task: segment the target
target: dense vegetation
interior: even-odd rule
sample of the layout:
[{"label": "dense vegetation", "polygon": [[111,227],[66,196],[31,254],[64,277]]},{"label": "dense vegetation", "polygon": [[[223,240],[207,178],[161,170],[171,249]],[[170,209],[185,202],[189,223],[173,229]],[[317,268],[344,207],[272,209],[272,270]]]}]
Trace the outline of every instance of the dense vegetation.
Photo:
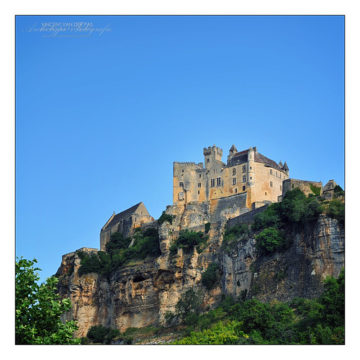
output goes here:
[{"label": "dense vegetation", "polygon": [[162,225],[164,222],[168,222],[168,223],[172,224],[172,222],[175,217],[174,215],[166,214],[164,210],[162,213],[162,214],[158,220],[158,225]]},{"label": "dense vegetation", "polygon": [[236,248],[238,243],[242,241],[247,240],[250,232],[248,225],[244,224],[240,224],[234,226],[229,229],[226,230],[223,238],[222,247],[226,252],[230,252]]},{"label": "dense vegetation", "polygon": [[179,236],[173,243],[170,248],[170,255],[172,256],[176,254],[178,249],[183,249],[184,253],[188,254],[195,248],[199,253],[203,250],[206,245],[207,237],[204,233],[187,230],[182,230],[184,231],[180,231]]},{"label": "dense vegetation", "polygon": [[289,303],[276,302],[269,304],[263,303],[255,299],[236,301],[229,297],[224,299],[220,306],[215,309],[203,314],[191,307],[196,293],[182,297],[182,308],[191,312],[180,319],[187,325],[184,337],[173,344],[344,344],[344,270],[337,279],[329,278],[325,281],[324,292],[317,300],[311,300],[298,298]]},{"label": "dense vegetation", "polygon": [[38,285],[39,277],[37,271],[41,270],[33,265],[38,262],[35,260],[28,260],[21,258],[16,260],[15,295],[15,340],[16,344],[78,344],[79,340],[74,338],[73,335],[77,327],[74,321],[61,322],[60,316],[71,308],[71,303],[69,299],[60,299],[57,293],[57,285],[58,279],[55,277],[48,278],[45,283]]},{"label": "dense vegetation", "polygon": [[207,290],[211,290],[212,289],[219,284],[221,275],[220,272],[220,267],[218,263],[213,263],[209,265],[209,266],[203,274],[202,273],[201,281]]},{"label": "dense vegetation", "polygon": [[81,344],[85,345],[92,344],[111,344],[115,339],[117,343],[126,344],[131,344],[132,342],[131,338],[120,334],[119,330],[106,327],[100,325],[92,326],[88,332],[86,337],[81,338]]},{"label": "dense vegetation", "polygon": [[78,254],[81,259],[81,265],[79,269],[79,275],[94,272],[105,276],[109,276],[115,270],[126,264],[133,260],[143,260],[149,257],[156,257],[160,255],[159,238],[158,231],[153,228],[149,228],[142,231],[141,229],[137,229],[133,236],[133,244],[130,248],[131,238],[125,238],[119,233],[113,233],[110,240],[106,245],[107,252],[99,251],[97,253],[89,254],[82,252],[78,252]]}]

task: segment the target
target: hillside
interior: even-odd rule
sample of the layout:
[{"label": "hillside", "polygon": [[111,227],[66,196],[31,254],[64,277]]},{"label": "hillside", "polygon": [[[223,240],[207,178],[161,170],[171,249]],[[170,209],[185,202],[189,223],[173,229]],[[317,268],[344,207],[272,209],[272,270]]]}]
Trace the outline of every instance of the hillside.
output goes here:
[{"label": "hillside", "polygon": [[[158,221],[136,231],[131,238],[125,238],[120,234],[113,234],[105,252],[85,248],[63,256],[62,263],[57,273],[61,296],[70,298],[73,304],[72,311],[65,316],[78,322],[77,336],[85,337],[91,328],[100,325],[108,329],[116,329],[113,337],[117,343],[126,343],[126,339],[132,338],[133,343],[168,343],[174,341],[196,343],[195,338],[179,339],[191,334],[191,330],[203,331],[202,337],[211,336],[206,330],[229,335],[229,343],[250,343],[274,343],[271,336],[255,326],[246,325],[244,310],[248,313],[264,312],[264,316],[271,313],[273,324],[281,312],[275,303],[282,304],[288,316],[294,321],[295,317],[306,318],[306,309],[324,307],[324,281],[328,276],[338,278],[344,265],[344,201],[343,194],[332,200],[325,200],[319,196],[305,196],[299,189],[288,192],[281,203],[276,203],[239,216],[232,217],[233,208],[214,206],[210,204],[189,204],[184,208],[169,206]],[[323,314],[315,319],[331,333],[327,338],[319,331],[325,343],[331,343],[332,331],[339,323],[330,324],[321,318]],[[310,343],[310,339],[286,338],[283,343]],[[340,343],[343,335],[339,334],[333,342]],[[258,331],[258,337],[249,335],[254,329]],[[314,334],[316,344],[320,341]],[[297,298],[318,300],[300,300]]]}]

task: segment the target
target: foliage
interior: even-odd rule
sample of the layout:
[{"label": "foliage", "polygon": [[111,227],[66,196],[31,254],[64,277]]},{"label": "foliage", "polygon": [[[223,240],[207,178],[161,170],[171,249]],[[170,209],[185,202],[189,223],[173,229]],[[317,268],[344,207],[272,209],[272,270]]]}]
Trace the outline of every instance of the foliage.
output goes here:
[{"label": "foliage", "polygon": [[219,283],[220,279],[220,268],[218,263],[214,263],[210,264],[206,271],[202,274],[201,281],[207,290],[210,290],[214,288]]},{"label": "foliage", "polygon": [[266,228],[256,236],[256,247],[260,252],[267,253],[271,253],[275,251],[283,249],[285,245],[285,241],[280,231],[276,228],[272,227],[267,227],[269,228]]},{"label": "foliage", "polygon": [[247,238],[249,234],[249,230],[248,225],[244,224],[240,224],[234,226],[229,229],[227,229],[224,235],[222,246],[222,247],[225,251],[230,252],[235,249],[238,243],[243,240],[247,239]]},{"label": "foliage", "polygon": [[186,323],[185,337],[173,343],[178,344],[314,344],[344,344],[344,272],[342,271],[337,279],[331,278],[325,280],[323,294],[317,299],[312,300],[296,298],[288,304],[279,302],[263,303],[255,299],[246,300],[242,299],[235,300],[229,297],[224,298],[217,308],[201,315],[193,313],[192,321]]},{"label": "foliage", "polygon": [[45,283],[38,285],[39,277],[37,271],[41,269],[33,266],[38,260],[28,260],[21,258],[16,261],[15,291],[16,315],[15,320],[16,344],[76,344],[80,343],[80,339],[76,339],[72,336],[77,328],[75,321],[61,322],[60,317],[63,313],[71,309],[71,303],[69,299],[63,299],[62,301],[56,292],[58,279],[55,277],[48,278]]},{"label": "foliage", "polygon": [[135,232],[133,236],[134,242],[133,246],[129,247],[128,246],[132,240],[128,238],[123,238],[121,234],[115,233],[106,247],[108,252],[99,251],[96,253],[89,254],[77,252],[81,260],[81,265],[79,269],[79,275],[81,275],[92,272],[109,277],[112,272],[132,260],[144,259],[148,257],[158,257],[161,253],[160,248],[158,231],[154,228],[149,228],[142,231],[141,229]]},{"label": "foliage", "polygon": [[200,294],[197,294],[193,289],[189,289],[182,295],[175,308],[176,314],[180,319],[180,320],[186,322],[191,322],[193,319],[193,315],[198,315],[200,311],[200,307],[202,300]]},{"label": "foliage", "polygon": [[174,215],[166,214],[164,210],[158,220],[158,224],[161,225],[165,222],[167,222],[171,224],[172,224],[172,222],[175,217]]},{"label": "foliage", "polygon": [[327,209],[326,207],[326,214],[330,217],[335,219],[338,220],[341,225],[344,226],[345,222],[345,203],[337,199],[334,199],[329,202]]},{"label": "foliage", "polygon": [[173,255],[177,252],[177,249],[182,248],[185,253],[190,253],[196,246],[197,252],[201,252],[205,245],[208,237],[203,234],[205,233],[186,230],[182,230],[184,231],[180,231],[179,236],[173,244],[171,245],[170,250],[170,254]]},{"label": "foliage", "polygon": [[321,191],[321,187],[318,187],[312,184],[310,184],[310,188],[314,195],[319,196],[320,196]]},{"label": "foliage", "polygon": [[124,249],[128,248],[131,242],[131,238],[125,238],[121,233],[117,232],[111,235],[110,240],[106,245],[106,251],[109,253],[111,253],[119,249]]},{"label": "foliage", "polygon": [[231,344],[235,344],[239,343],[239,338],[241,337],[246,339],[248,336],[242,331],[238,328],[241,326],[240,322],[232,321],[225,324],[223,322],[219,322],[209,329],[204,330],[200,332],[191,332],[190,336],[184,338],[180,340],[173,342],[173,344],[196,344],[194,345],[203,344],[213,344],[222,345]]},{"label": "foliage", "polygon": [[87,338],[93,343],[95,343],[110,344],[111,342],[114,338],[119,336],[120,334],[119,330],[115,329],[108,328],[101,325],[96,325],[98,326],[92,326],[88,332],[87,334]]}]

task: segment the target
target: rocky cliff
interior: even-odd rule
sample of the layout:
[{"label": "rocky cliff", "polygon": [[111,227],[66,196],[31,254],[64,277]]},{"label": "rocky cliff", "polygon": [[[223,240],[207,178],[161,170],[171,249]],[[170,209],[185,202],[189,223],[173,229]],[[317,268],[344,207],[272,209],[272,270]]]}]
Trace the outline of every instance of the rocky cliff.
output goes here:
[{"label": "rocky cliff", "polygon": [[[286,301],[298,296],[310,298],[318,296],[322,291],[322,280],[327,276],[337,276],[344,265],[344,231],[336,220],[321,215],[317,223],[292,234],[292,245],[285,251],[265,256],[258,255],[255,246],[255,239],[251,235],[237,242],[235,248],[225,250],[222,242],[228,218],[241,215],[241,210],[234,205],[229,207],[217,202],[210,204],[190,204],[185,207],[169,206],[165,213],[175,216],[172,223],[166,222],[158,226],[161,254],[158,258],[135,262],[131,262],[115,271],[108,277],[92,273],[79,276],[80,259],[77,252],[64,255],[57,275],[59,279],[59,291],[62,296],[70,297],[73,305],[71,313],[66,314],[67,319],[77,319],[79,329],[76,336],[85,336],[91,326],[100,324],[124,331],[130,327],[140,327],[163,324],[166,312],[175,310],[175,306],[182,294],[191,288],[201,291],[204,295],[204,308],[213,306],[220,301],[222,295],[254,297],[264,301],[278,300]],[[208,231],[207,247],[199,254],[196,249],[187,255],[179,248],[176,255],[170,254],[170,246],[182,229],[192,229],[198,231]],[[212,262],[218,262],[221,270],[221,281],[210,291],[206,290],[201,283],[201,275]],[[82,249],[94,253],[95,249]],[[210,229],[205,229],[207,223],[211,224]]]}]

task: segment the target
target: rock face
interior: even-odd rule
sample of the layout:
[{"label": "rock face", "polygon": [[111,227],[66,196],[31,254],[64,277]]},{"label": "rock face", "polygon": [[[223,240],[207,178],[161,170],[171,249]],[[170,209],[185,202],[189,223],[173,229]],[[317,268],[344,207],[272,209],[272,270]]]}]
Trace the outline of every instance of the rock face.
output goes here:
[{"label": "rock face", "polygon": [[[165,222],[158,228],[159,232],[161,254],[157,259],[135,262],[120,268],[108,278],[93,273],[79,276],[80,259],[76,252],[64,255],[57,275],[59,279],[59,292],[62,296],[70,297],[73,305],[72,310],[64,318],[77,320],[79,328],[76,336],[85,336],[91,326],[100,324],[124,331],[130,327],[140,327],[163,324],[166,312],[174,312],[176,304],[183,293],[192,288],[203,293],[204,307],[211,307],[220,301],[222,295],[255,297],[263,301],[279,300],[286,301],[298,296],[310,298],[318,296],[322,291],[322,281],[327,276],[337,276],[344,265],[344,232],[336,220],[321,216],[315,225],[293,234],[293,244],[287,251],[266,256],[258,256],[255,247],[255,239],[250,237],[240,242],[230,253],[225,251],[221,245],[227,219],[233,214],[239,215],[239,210],[235,205],[229,210],[212,204],[195,204],[184,207],[168,206],[166,213],[176,216],[171,224]],[[206,249],[199,254],[195,250],[189,254],[184,254],[180,248],[175,256],[170,255],[170,246],[172,241],[177,238],[179,231],[186,229],[205,231],[206,223],[211,223]],[[201,275],[212,262],[218,262],[221,270],[221,281],[210,292],[201,285]],[[80,249],[89,252],[97,251],[93,249]]]}]

